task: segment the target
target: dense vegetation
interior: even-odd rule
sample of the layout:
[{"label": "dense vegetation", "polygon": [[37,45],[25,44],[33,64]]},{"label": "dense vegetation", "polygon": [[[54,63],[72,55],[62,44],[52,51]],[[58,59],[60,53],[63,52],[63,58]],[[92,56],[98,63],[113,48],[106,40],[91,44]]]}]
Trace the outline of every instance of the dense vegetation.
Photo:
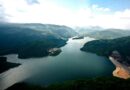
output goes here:
[{"label": "dense vegetation", "polygon": [[96,40],[88,42],[83,46],[84,47],[80,49],[87,52],[92,52],[98,54],[98,55],[109,56],[110,55],[112,51],[116,50],[120,52],[123,57],[127,59],[124,60],[128,60],[129,64],[130,62],[130,60],[128,59],[130,56],[130,36],[126,37],[124,37],[115,39],[107,40]]},{"label": "dense vegetation", "polygon": [[50,24],[45,24],[31,23],[30,24],[28,23],[26,24],[19,24],[20,27],[23,27],[33,29],[37,31],[41,31],[44,35],[45,33],[48,34],[52,34],[54,36],[58,36],[62,38],[69,38],[76,35],[77,34],[72,28],[62,25],[63,26]]},{"label": "dense vegetation", "polygon": [[86,34],[86,36],[87,36],[98,39],[113,39],[127,36],[130,36],[130,31],[128,30],[114,29],[108,29],[101,31],[97,31]]},{"label": "dense vegetation", "polygon": [[56,84],[50,85],[46,87],[34,86],[36,85],[31,85],[24,83],[20,83],[16,84],[6,90],[114,90],[112,89],[119,90],[129,90],[130,88],[130,79],[126,80],[113,77],[103,77],[101,78],[96,78],[76,80],[71,81],[67,81],[63,83]]},{"label": "dense vegetation", "polygon": [[13,63],[7,62],[7,58],[5,57],[0,57],[0,73],[1,73],[9,69],[20,65],[21,64],[15,63]]},{"label": "dense vegetation", "polygon": [[8,54],[17,53],[19,57],[19,58],[23,58],[36,57],[47,56],[48,54],[48,49],[55,47],[60,47],[66,44],[66,42],[68,38],[73,36],[76,35],[76,32],[72,29],[68,27],[64,26],[52,25],[46,24],[48,25],[42,24],[19,24],[5,23],[1,23],[0,26],[0,55],[4,55]]}]

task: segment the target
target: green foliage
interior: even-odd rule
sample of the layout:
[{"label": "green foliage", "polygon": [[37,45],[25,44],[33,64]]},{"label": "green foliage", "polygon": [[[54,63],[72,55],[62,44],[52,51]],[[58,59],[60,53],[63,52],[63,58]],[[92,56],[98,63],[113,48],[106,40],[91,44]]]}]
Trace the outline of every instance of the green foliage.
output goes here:
[{"label": "green foliage", "polygon": [[32,85],[24,83],[18,83],[16,84],[6,90],[45,90],[44,87],[39,86],[35,85]]},{"label": "green foliage", "polygon": [[91,41],[87,43],[83,46],[84,47],[80,49],[87,52],[97,53],[96,54],[105,56],[109,56],[110,55],[112,51],[116,50],[120,52],[123,57],[124,55],[124,59],[126,56],[130,56],[130,46],[129,48],[130,44],[130,36],[126,37],[124,37],[115,39],[107,40],[97,40]]},{"label": "green foliage", "polygon": [[26,89],[21,89],[24,90],[113,90],[111,89],[120,90],[129,90],[130,88],[130,79],[126,80],[113,77],[102,77],[98,78],[91,78],[78,80],[68,81],[61,83],[50,85],[46,87],[40,87],[39,85],[39,88],[35,86],[26,84],[17,84],[7,89],[8,90],[22,90],[19,88],[24,87],[28,88]]},{"label": "green foliage", "polygon": [[18,49],[18,57],[23,59],[33,57],[41,57],[46,56],[50,53],[47,51],[51,48],[58,47],[60,47],[66,44],[65,41],[58,40],[54,41],[55,40],[51,41],[36,41],[29,43],[28,43],[22,47]]},{"label": "green foliage", "polygon": [[20,24],[4,23],[5,24],[0,24],[0,55],[13,54],[15,54],[14,53],[19,55],[19,58],[23,58],[38,57],[47,56],[48,54],[48,52],[47,52],[49,48],[57,47],[61,47],[61,46],[65,45],[68,38],[73,36],[77,33],[72,30],[74,29],[68,28],[70,27],[56,25],[42,24],[35,24],[37,23],[31,24]]}]

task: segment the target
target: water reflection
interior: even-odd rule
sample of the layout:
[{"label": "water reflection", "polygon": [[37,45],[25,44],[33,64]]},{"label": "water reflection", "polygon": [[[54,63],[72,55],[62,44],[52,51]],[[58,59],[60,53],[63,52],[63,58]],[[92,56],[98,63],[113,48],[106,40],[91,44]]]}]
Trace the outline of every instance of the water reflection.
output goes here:
[{"label": "water reflection", "polygon": [[107,59],[103,57],[101,57],[91,53],[87,53],[80,51],[80,49],[84,44],[84,43],[93,39],[86,37],[86,38],[78,40],[74,40],[70,39],[69,40],[65,46],[61,48],[62,50],[63,51],[59,55],[55,57],[51,56],[43,58],[33,58],[22,60],[17,58],[17,55],[8,55],[9,62],[10,61],[23,63],[20,66],[7,71],[1,74],[0,75],[0,90],[2,90],[18,82],[23,81],[30,83],[41,85],[47,85],[52,83],[59,82],[66,80],[69,80],[83,78],[87,77],[104,76],[109,76],[111,75],[114,68],[113,64]]}]

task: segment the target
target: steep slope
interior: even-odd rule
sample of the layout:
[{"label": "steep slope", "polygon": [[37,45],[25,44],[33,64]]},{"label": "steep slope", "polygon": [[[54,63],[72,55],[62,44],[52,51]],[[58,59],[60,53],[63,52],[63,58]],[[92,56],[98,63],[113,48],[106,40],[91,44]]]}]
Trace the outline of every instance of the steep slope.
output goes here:
[{"label": "steep slope", "polygon": [[68,38],[69,38],[76,35],[77,34],[72,28],[65,26],[56,25],[50,24],[25,24],[24,27],[26,27],[37,30],[42,31],[46,31],[50,33],[52,33],[61,37]]},{"label": "steep slope", "polygon": [[112,51],[116,50],[123,56],[124,60],[126,60],[130,65],[130,36],[126,37],[125,37],[109,40],[97,40],[91,41],[85,44],[81,49],[82,50],[87,52],[91,52],[95,53],[99,55],[108,56],[110,55]]},{"label": "steep slope", "polygon": [[38,31],[44,34],[44,35],[48,34],[52,35],[51,34],[54,36],[59,36],[61,39],[61,37],[64,38],[69,38],[76,35],[77,33],[71,28],[66,26],[60,25],[47,24],[35,23],[18,23],[20,24],[16,23],[14,23],[10,24],[9,22],[8,26],[12,26],[24,28],[32,29],[36,31]]},{"label": "steep slope", "polygon": [[[18,24],[2,23],[4,24],[0,24],[0,55],[10,54],[14,53],[18,53],[19,57],[22,58],[36,57],[47,56],[48,54],[48,49],[56,47],[59,47],[65,45],[68,38],[71,37],[77,33],[71,34],[68,33],[70,32],[75,32],[70,29],[68,30],[69,27],[63,28],[65,29],[58,29],[57,32],[55,32],[55,28],[56,29],[60,27],[62,28],[62,26],[58,26],[50,30],[50,29],[53,25],[50,26],[41,24],[31,24],[31,27],[30,24]],[[48,29],[44,29],[45,26],[48,26]],[[65,32],[66,32],[66,35],[60,33]],[[40,27],[41,25],[41,29],[40,31]],[[67,28],[67,31],[66,29]],[[59,33],[58,31],[59,30]]]}]

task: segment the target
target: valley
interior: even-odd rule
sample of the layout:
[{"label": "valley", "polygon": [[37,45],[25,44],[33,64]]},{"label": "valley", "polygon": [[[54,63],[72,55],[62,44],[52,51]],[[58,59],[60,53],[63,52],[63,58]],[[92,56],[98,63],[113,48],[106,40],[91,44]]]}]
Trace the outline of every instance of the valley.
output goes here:
[{"label": "valley", "polygon": [[48,56],[49,54],[48,50],[51,48],[58,48],[65,45],[67,40],[71,37],[77,34],[74,30],[68,27],[64,26],[52,25],[34,24],[23,24],[3,23],[5,24],[0,24],[0,55],[13,54],[18,54],[19,59],[20,58],[24,58],[39,57]]},{"label": "valley", "polygon": [[[113,32],[113,30],[104,30],[99,31],[95,29],[87,34],[84,35],[77,32],[76,30],[66,26],[55,25],[47,24],[42,24],[36,23],[24,24],[8,23],[6,24],[0,25],[0,55],[3,56],[7,57],[7,62],[15,63],[19,63],[19,66],[14,68],[10,69],[11,67],[6,70],[8,71],[2,71],[4,72],[0,74],[0,77],[5,77],[0,80],[0,89],[4,90],[5,89],[11,86],[16,83],[23,82],[27,83],[28,84],[41,85],[39,86],[45,85],[49,85],[53,84],[57,82],[61,83],[67,80],[73,80],[85,78],[104,77],[104,76],[111,77],[112,77],[112,74],[117,77],[124,78],[129,77],[128,73],[123,69],[120,69],[122,71],[118,71],[119,69],[117,66],[112,64],[113,62],[110,61],[108,57],[109,57],[114,50],[118,50],[121,55],[122,59],[119,60],[120,63],[125,65],[127,68],[129,65],[129,44],[130,46],[129,39],[130,39],[129,35],[129,31],[118,30]],[[117,71],[122,73],[120,75],[116,75],[115,72],[118,72]],[[106,38],[104,38],[105,33],[108,33],[107,34]],[[61,72],[64,71],[63,73],[59,74],[59,72]],[[13,78],[14,74],[17,77]],[[114,70],[116,66],[116,70],[114,72]],[[13,81],[9,82],[9,79]],[[114,37],[117,35],[119,37]],[[3,66],[6,68],[6,65]],[[90,30],[88,28],[88,30],[86,32]],[[55,77],[51,76],[54,75]],[[92,36],[89,35],[91,34]],[[92,37],[94,38],[89,38]],[[122,42],[124,43],[119,43]],[[29,72],[32,71],[34,72]]]},{"label": "valley", "polygon": [[0,0],[0,90],[130,90],[130,0]]}]

